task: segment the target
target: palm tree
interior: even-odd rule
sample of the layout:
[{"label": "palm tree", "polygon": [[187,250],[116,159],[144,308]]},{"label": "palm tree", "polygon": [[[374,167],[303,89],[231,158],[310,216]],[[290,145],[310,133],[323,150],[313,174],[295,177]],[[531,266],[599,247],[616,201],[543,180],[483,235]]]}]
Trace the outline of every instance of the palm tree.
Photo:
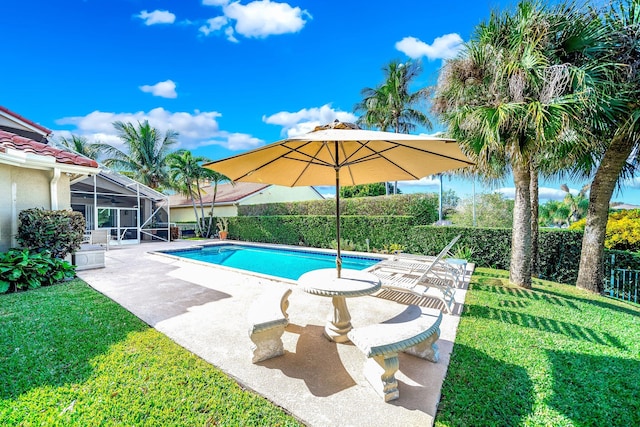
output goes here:
[{"label": "palm tree", "polygon": [[216,201],[218,188],[218,184],[224,182],[229,182],[233,185],[235,184],[230,178],[211,169],[203,168],[203,175],[205,179],[209,181],[210,185],[213,185],[213,194],[210,207],[209,218],[207,233],[207,237],[212,236],[212,227],[214,207]]},{"label": "palm tree", "polygon": [[434,110],[447,125],[449,134],[459,142],[476,162],[479,171],[490,176],[503,175],[510,170],[514,176],[515,195],[510,272],[510,281],[518,286],[531,287],[532,269],[532,198],[537,207],[537,195],[531,196],[531,190],[537,188],[537,158],[546,154],[549,145],[563,136],[567,125],[572,123],[568,106],[568,79],[563,77],[571,72],[566,65],[556,64],[554,55],[564,41],[557,38],[558,17],[534,1],[524,1],[518,4],[515,13],[493,13],[488,21],[478,26],[472,38],[460,56],[447,62],[442,70],[436,91]]},{"label": "palm tree", "polygon": [[[408,133],[414,131],[419,125],[428,129],[432,129],[432,124],[427,115],[422,111],[431,93],[431,88],[423,88],[414,92],[410,92],[410,86],[422,70],[420,63],[408,61],[404,64],[397,61],[392,61],[382,69],[386,77],[384,82],[376,88],[365,88],[360,92],[364,99],[353,108],[357,112],[362,113],[357,123],[365,127],[377,128],[382,131],[393,131],[397,133]],[[385,191],[388,195],[388,185]]]},{"label": "palm tree", "polygon": [[637,165],[640,142],[640,70],[638,64],[640,53],[640,3],[636,0],[617,0],[599,13],[591,13],[574,20],[575,25],[572,27],[575,45],[586,45],[588,49],[577,50],[569,59],[582,66],[585,80],[591,82],[591,90],[585,92],[584,127],[594,143],[594,150],[591,156],[586,156],[577,164],[576,171],[580,168],[588,173],[595,170],[589,193],[589,201],[577,282],[577,287],[599,293],[602,289],[604,246],[609,205],[615,186]]},{"label": "palm tree", "polygon": [[[191,152],[187,150],[179,150],[166,156],[170,186],[175,190],[191,199],[192,204],[196,220],[196,231],[199,236],[204,236],[203,222],[204,218],[204,209],[201,189],[201,182],[205,176],[207,170],[202,167],[202,163],[209,160],[203,157],[193,156]],[[199,215],[196,203],[196,197],[199,201],[199,205],[201,214]]]},{"label": "palm tree", "polygon": [[85,136],[71,135],[71,137],[69,138],[62,136],[59,138],[58,143],[65,148],[76,153],[97,161],[105,146],[105,144],[99,143],[90,143]]},{"label": "palm tree", "polygon": [[135,179],[150,187],[155,189],[167,183],[167,175],[166,158],[172,145],[177,143],[178,132],[167,130],[163,137],[160,131],[153,127],[152,128],[146,120],[142,123],[138,122],[137,126],[131,123],[126,123],[119,121],[113,123],[119,137],[125,145],[125,151],[109,145],[105,152],[107,157],[104,161],[105,165],[129,174]]}]

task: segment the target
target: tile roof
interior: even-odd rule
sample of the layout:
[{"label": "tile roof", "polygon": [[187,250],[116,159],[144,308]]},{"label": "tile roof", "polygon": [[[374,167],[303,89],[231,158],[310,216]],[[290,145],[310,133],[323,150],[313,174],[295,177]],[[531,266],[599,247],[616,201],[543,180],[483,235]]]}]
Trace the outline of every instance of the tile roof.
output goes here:
[{"label": "tile roof", "polygon": [[15,134],[4,130],[0,130],[0,153],[6,153],[8,148],[44,156],[50,156],[55,158],[57,163],[69,164],[74,165],[98,168],[98,165],[96,161],[83,156],[62,150]]},{"label": "tile roof", "polygon": [[[233,203],[262,190],[270,186],[269,184],[265,184],[241,182],[238,182],[233,185],[229,183],[219,184],[216,199],[216,204]],[[191,199],[179,194],[170,195],[170,206],[174,207],[185,206],[191,207],[192,205]],[[201,188],[204,190],[203,199],[204,204],[211,203],[213,196],[213,186],[206,186]]]},{"label": "tile roof", "polygon": [[53,132],[49,129],[44,127],[6,108],[7,107],[0,106],[0,111],[2,111],[9,115],[10,115],[36,128],[40,130],[48,135],[52,133]]}]

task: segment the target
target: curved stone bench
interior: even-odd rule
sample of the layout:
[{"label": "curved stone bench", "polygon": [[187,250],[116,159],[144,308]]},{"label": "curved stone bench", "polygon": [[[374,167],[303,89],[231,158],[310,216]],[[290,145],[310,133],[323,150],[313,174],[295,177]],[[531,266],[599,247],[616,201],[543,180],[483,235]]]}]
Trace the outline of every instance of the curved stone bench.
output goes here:
[{"label": "curved stone bench", "polygon": [[283,290],[275,290],[268,294],[262,296],[250,307],[248,315],[249,325],[249,337],[254,344],[251,347],[252,363],[255,363],[285,354],[284,353],[283,343],[281,338],[285,328],[289,324],[287,312],[289,304],[288,298],[292,291],[291,289],[285,289]]},{"label": "curved stone bench", "polygon": [[436,342],[439,337],[440,331],[439,327],[442,320],[442,314],[439,310],[422,308],[411,304],[407,309],[397,316],[382,323],[352,329],[348,334],[349,339],[364,353],[367,358],[364,365],[364,375],[385,402],[399,398],[398,384],[395,375],[399,367],[398,352],[402,351],[433,362],[437,362],[439,357]]}]

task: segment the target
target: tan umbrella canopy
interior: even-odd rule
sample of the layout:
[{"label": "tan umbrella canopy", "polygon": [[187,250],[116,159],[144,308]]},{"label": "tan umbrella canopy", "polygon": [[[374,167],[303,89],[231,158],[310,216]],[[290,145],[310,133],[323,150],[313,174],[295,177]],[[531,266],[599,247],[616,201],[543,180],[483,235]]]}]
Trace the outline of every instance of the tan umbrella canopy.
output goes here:
[{"label": "tan umbrella canopy", "polygon": [[225,159],[203,165],[228,177],[232,180],[288,186],[336,185],[336,219],[338,248],[336,261],[338,278],[341,271],[339,187],[387,181],[416,180],[429,175],[460,168],[473,164],[462,152],[454,140],[415,135],[363,130],[353,124],[337,122],[321,126],[306,134],[289,138]]}]

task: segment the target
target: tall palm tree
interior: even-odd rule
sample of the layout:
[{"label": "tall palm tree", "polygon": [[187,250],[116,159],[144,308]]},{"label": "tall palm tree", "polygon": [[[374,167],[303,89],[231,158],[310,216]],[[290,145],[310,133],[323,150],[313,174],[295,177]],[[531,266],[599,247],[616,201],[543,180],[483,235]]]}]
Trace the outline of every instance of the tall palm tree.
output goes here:
[{"label": "tall palm tree", "polygon": [[375,127],[383,131],[393,131],[399,133],[408,133],[415,130],[419,125],[428,129],[432,129],[432,124],[427,115],[422,111],[431,93],[431,88],[425,87],[411,93],[410,86],[422,71],[421,63],[409,61],[403,63],[396,61],[392,61],[383,68],[385,76],[384,82],[376,88],[364,88],[361,93],[364,99],[355,106],[355,111],[364,114],[358,119],[358,123],[367,127]]},{"label": "tall palm tree", "polygon": [[[423,110],[431,93],[431,88],[421,88],[414,92],[410,91],[410,86],[422,71],[420,63],[409,61],[403,63],[392,61],[383,68],[385,79],[383,83],[375,88],[365,88],[360,92],[364,99],[354,106],[355,111],[362,114],[356,123],[365,127],[376,128],[382,131],[393,131],[397,133],[408,133],[413,131],[419,126],[431,129],[433,125]],[[388,195],[388,186],[386,186],[386,192]],[[397,183],[393,188],[397,188]]]},{"label": "tall palm tree", "polygon": [[530,287],[532,270],[532,186],[532,177],[537,182],[536,158],[544,153],[549,145],[562,137],[567,125],[571,123],[570,111],[567,107],[569,87],[565,74],[570,73],[567,66],[555,63],[554,51],[565,41],[557,39],[558,21],[553,13],[537,2],[525,0],[519,3],[515,12],[492,13],[488,21],[478,26],[471,40],[459,56],[447,62],[442,70],[436,91],[434,110],[447,125],[449,134],[459,142],[476,162],[480,171],[491,176],[512,172],[515,186],[514,216],[511,251],[510,281],[518,286]]},{"label": "tall palm tree", "polygon": [[98,160],[106,144],[98,143],[90,143],[85,136],[72,135],[69,138],[62,136],[58,139],[58,143],[65,148],[78,154],[94,160]]},{"label": "tall palm tree", "polygon": [[143,123],[138,122],[137,126],[132,123],[117,121],[112,124],[125,145],[125,151],[109,145],[105,152],[107,157],[104,161],[105,165],[120,171],[131,174],[133,178],[152,188],[156,189],[167,182],[167,175],[166,158],[172,146],[177,143],[178,133],[172,130],[167,130],[163,136],[160,131],[152,127],[146,119]]},{"label": "tall palm tree", "polygon": [[[209,161],[205,157],[193,156],[191,152],[187,150],[179,150],[166,156],[166,160],[168,168],[168,174],[170,186],[175,190],[190,198],[193,207],[196,220],[196,231],[199,236],[205,236],[203,227],[204,213],[202,194],[200,189],[207,170],[202,167],[202,162]],[[198,207],[196,204],[196,198],[199,202],[200,214],[198,212]]]},{"label": "tall palm tree", "polygon": [[589,201],[577,282],[577,287],[596,292],[602,290],[604,245],[610,200],[616,185],[637,166],[640,143],[640,70],[638,59],[640,55],[640,3],[636,0],[616,0],[599,13],[590,13],[573,20],[574,25],[568,28],[574,32],[574,45],[588,47],[584,49],[569,50],[570,60],[581,65],[584,72],[584,79],[591,83],[591,90],[585,92],[584,127],[594,142],[594,149],[591,156],[587,156],[577,163],[576,170],[581,167],[588,173],[595,170],[589,193]]}]

